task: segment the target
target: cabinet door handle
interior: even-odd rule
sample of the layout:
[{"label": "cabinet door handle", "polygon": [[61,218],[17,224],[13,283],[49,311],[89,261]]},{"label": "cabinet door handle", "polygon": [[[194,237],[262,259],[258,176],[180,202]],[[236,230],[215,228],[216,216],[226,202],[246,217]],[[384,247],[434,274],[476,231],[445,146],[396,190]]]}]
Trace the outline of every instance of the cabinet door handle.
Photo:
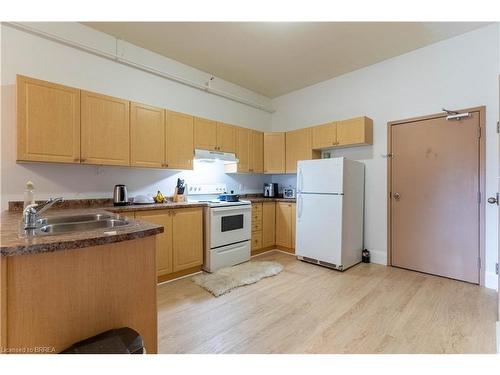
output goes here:
[{"label": "cabinet door handle", "polygon": [[79,161],[84,162],[86,161],[86,158],[83,158]]},{"label": "cabinet door handle", "polygon": [[76,162],[79,162],[80,160],[80,158],[74,158],[75,163]]}]

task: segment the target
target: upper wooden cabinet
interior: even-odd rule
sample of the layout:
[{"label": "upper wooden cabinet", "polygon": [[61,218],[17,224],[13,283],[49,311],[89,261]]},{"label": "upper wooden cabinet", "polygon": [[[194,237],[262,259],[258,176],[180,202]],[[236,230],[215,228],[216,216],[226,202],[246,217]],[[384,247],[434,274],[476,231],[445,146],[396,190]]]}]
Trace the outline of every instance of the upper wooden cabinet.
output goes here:
[{"label": "upper wooden cabinet", "polygon": [[196,149],[211,150],[217,150],[217,122],[211,120],[195,117],[194,120],[194,146]]},{"label": "upper wooden cabinet", "polygon": [[264,169],[264,133],[259,131],[251,130],[250,139],[250,147],[249,158],[250,160],[249,171],[255,173],[263,173]]},{"label": "upper wooden cabinet", "polygon": [[297,170],[297,162],[300,160],[308,160],[320,158],[320,152],[312,149],[312,132],[311,128],[305,128],[286,133],[286,173],[295,173]]},{"label": "upper wooden cabinet", "polygon": [[337,122],[337,145],[340,146],[367,145],[373,144],[373,120],[366,117],[355,118]]},{"label": "upper wooden cabinet", "polygon": [[236,153],[237,147],[236,142],[237,144],[237,127],[219,122],[217,124],[217,150],[230,153]]},{"label": "upper wooden cabinet", "polygon": [[237,128],[237,147],[236,156],[239,162],[234,164],[230,163],[224,166],[226,173],[263,173],[263,162],[264,158],[263,141],[263,133],[258,131],[244,128]]},{"label": "upper wooden cabinet", "polygon": [[312,127],[312,149],[318,149],[329,148],[338,145],[337,138],[337,127],[336,122],[329,123]]},{"label": "upper wooden cabinet", "polygon": [[237,166],[225,167],[228,173],[241,172],[276,174],[296,172],[297,161],[319,158],[321,149],[373,144],[373,121],[365,116],[287,132],[264,133],[147,105],[129,102],[125,100],[18,75],[17,83],[17,161],[51,162],[181,169],[193,169],[194,148],[235,153],[240,161]]},{"label": "upper wooden cabinet", "polygon": [[86,164],[111,165],[122,165],[126,166],[130,165],[130,152],[129,101],[109,96],[86,91],[81,91],[81,162]]},{"label": "upper wooden cabinet", "polygon": [[237,168],[237,172],[242,172],[242,173],[250,171],[250,152],[252,131],[248,129],[244,128],[237,128],[237,147],[236,156],[238,159]]},{"label": "upper wooden cabinet", "polygon": [[285,132],[273,132],[271,133],[264,133],[264,173],[271,174],[276,174],[285,173]]},{"label": "upper wooden cabinet", "polygon": [[131,166],[160,168],[165,167],[165,160],[166,156],[165,149],[166,140],[165,135],[165,110],[160,108],[152,107],[147,105],[135,103],[131,103],[130,108],[130,122],[131,144]]},{"label": "upper wooden cabinet", "polygon": [[223,123],[197,117],[194,120],[194,148],[199,149],[227,152],[232,153],[237,153],[237,144],[238,136],[237,131],[238,127]]},{"label": "upper wooden cabinet", "polygon": [[193,116],[181,113],[171,111],[167,111],[166,159],[166,167],[176,169],[193,169],[194,148],[193,133],[194,120]]},{"label": "upper wooden cabinet", "polygon": [[17,76],[17,136],[18,140],[17,155],[17,161],[38,161],[72,163],[80,163],[80,90],[69,87],[22,76]]}]

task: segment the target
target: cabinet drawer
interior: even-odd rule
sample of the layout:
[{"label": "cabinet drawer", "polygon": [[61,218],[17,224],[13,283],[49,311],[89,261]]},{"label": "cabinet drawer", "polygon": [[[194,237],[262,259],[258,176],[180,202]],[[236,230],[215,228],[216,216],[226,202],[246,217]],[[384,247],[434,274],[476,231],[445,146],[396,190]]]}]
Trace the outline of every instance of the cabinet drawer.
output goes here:
[{"label": "cabinet drawer", "polygon": [[262,221],[262,212],[252,212],[252,222],[258,222]]},{"label": "cabinet drawer", "polygon": [[255,213],[262,212],[262,203],[253,203],[252,206],[252,212]]},{"label": "cabinet drawer", "polygon": [[254,250],[262,248],[262,231],[252,232],[252,236],[251,243],[252,241],[251,249]]},{"label": "cabinet drawer", "polygon": [[258,232],[262,230],[262,223],[261,221],[257,222],[258,221],[252,221],[252,232]]}]

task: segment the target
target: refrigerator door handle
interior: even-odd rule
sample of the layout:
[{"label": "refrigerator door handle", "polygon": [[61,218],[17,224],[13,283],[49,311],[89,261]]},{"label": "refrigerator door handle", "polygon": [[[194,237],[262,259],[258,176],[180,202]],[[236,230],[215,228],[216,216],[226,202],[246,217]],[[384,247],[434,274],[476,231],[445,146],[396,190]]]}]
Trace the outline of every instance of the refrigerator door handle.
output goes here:
[{"label": "refrigerator door handle", "polygon": [[297,193],[301,193],[303,184],[303,175],[302,170],[303,169],[299,168],[299,173],[298,186]]},{"label": "refrigerator door handle", "polygon": [[303,199],[302,195],[299,195],[298,208],[298,219],[300,219],[302,215],[303,205]]}]

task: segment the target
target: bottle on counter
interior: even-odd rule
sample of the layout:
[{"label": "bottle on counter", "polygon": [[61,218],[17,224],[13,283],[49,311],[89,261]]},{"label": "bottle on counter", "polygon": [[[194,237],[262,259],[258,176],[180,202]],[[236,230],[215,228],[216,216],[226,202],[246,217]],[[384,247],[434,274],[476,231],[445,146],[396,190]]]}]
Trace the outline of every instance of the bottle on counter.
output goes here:
[{"label": "bottle on counter", "polygon": [[23,209],[25,209],[28,205],[33,204],[35,203],[34,192],[34,184],[30,181],[29,180],[26,184],[26,187],[24,193],[24,202]]}]

